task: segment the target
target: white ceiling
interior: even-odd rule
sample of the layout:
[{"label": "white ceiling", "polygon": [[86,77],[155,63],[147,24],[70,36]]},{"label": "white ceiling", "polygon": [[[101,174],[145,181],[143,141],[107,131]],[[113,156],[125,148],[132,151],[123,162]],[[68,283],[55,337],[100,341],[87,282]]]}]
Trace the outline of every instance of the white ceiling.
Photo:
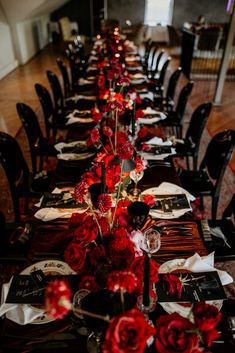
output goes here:
[{"label": "white ceiling", "polygon": [[0,0],[0,4],[4,12],[7,19],[10,23],[15,23],[23,21],[28,19],[34,17],[44,14],[47,14],[52,12],[70,0]]}]

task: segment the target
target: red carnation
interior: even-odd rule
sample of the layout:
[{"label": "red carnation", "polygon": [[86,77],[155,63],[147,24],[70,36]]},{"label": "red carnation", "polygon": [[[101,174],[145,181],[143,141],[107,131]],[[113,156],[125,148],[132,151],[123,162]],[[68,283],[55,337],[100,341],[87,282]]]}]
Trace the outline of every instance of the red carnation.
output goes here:
[{"label": "red carnation", "polygon": [[97,201],[98,209],[102,212],[100,213],[105,213],[109,211],[111,209],[112,205],[112,200],[110,195],[108,194],[102,193],[104,194],[99,195],[98,198],[98,203]]},{"label": "red carnation", "polygon": [[132,293],[135,289],[137,286],[137,278],[133,272],[123,270],[125,271],[114,271],[112,272],[108,275],[107,284],[108,289],[114,292],[121,291]]},{"label": "red carnation", "polygon": [[85,275],[81,277],[79,284],[79,289],[86,289],[90,291],[94,291],[98,289],[99,288],[95,280],[94,276],[90,275]]},{"label": "red carnation", "polygon": [[124,160],[128,160],[131,159],[134,153],[134,149],[130,141],[126,141],[126,142],[118,144],[117,153],[120,159]]},{"label": "red carnation", "polygon": [[100,134],[98,129],[97,128],[93,128],[91,132],[91,136],[90,137],[92,142],[94,143],[98,141],[99,141],[100,137]]},{"label": "red carnation", "polygon": [[97,123],[102,120],[103,115],[101,114],[103,113],[95,113],[95,115],[94,113],[92,117],[94,121],[96,123]]},{"label": "red carnation", "polygon": [[85,197],[88,191],[88,185],[84,180],[76,184],[75,187],[74,192],[75,200],[80,203],[84,203],[85,201]]},{"label": "red carnation", "polygon": [[66,281],[57,279],[49,283],[46,289],[45,298],[45,309],[48,315],[56,319],[60,319],[64,317],[71,309],[71,300],[72,292]]},{"label": "red carnation", "polygon": [[112,129],[108,126],[104,126],[103,129],[104,136],[105,134],[107,137],[111,137],[113,134],[113,133]]}]

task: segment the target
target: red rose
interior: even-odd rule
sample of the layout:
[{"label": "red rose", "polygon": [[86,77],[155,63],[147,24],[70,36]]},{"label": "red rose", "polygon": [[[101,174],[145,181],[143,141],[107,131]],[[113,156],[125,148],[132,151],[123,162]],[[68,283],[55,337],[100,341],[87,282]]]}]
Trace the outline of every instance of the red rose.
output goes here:
[{"label": "red rose", "polygon": [[92,216],[88,216],[90,217],[87,217],[84,223],[74,231],[75,239],[75,240],[79,242],[88,243],[92,241],[97,237],[98,233],[98,227],[96,223],[93,219]]},{"label": "red rose", "polygon": [[110,225],[107,218],[105,217],[100,217],[98,221],[101,229],[102,236],[108,236],[110,233]]},{"label": "red rose", "polygon": [[146,321],[143,313],[136,309],[128,311],[122,315],[115,317],[111,320],[108,328],[106,332],[105,339],[102,348],[102,353],[140,353],[144,352],[146,345],[147,340],[155,333],[155,329]]},{"label": "red rose", "polygon": [[214,329],[213,329],[209,331],[204,331],[201,333],[203,342],[207,347],[211,347],[213,343],[213,341],[220,337],[220,336],[219,332]]},{"label": "red rose", "polygon": [[204,302],[198,302],[194,304],[193,309],[194,321],[196,325],[200,330],[204,331],[208,331],[213,330],[218,323],[221,319],[222,315],[215,306],[208,304]]},{"label": "red rose", "polygon": [[85,263],[86,257],[86,249],[80,244],[73,242],[71,242],[65,251],[64,256],[65,261],[67,262],[72,269],[78,273],[81,273],[83,269]]},{"label": "red rose", "polygon": [[97,123],[102,120],[103,114],[101,113],[96,113],[92,115],[92,117],[95,123]]},{"label": "red rose", "polygon": [[71,309],[71,300],[72,292],[70,288],[67,283],[63,280],[58,280],[58,279],[49,283],[46,289],[45,296],[45,309],[48,315],[56,319],[60,319],[64,317]]},{"label": "red rose", "polygon": [[[140,282],[141,281],[143,284],[144,266],[144,256],[138,256],[140,257],[136,257],[131,264],[131,268],[136,275]],[[150,259],[150,281],[156,283],[158,280],[158,271],[159,265],[152,259]]]},{"label": "red rose", "polygon": [[178,299],[179,298],[181,297],[183,287],[179,277],[169,273],[167,273],[163,275],[163,283],[164,287],[168,294],[172,295],[176,295]]},{"label": "red rose", "polygon": [[72,228],[80,226],[84,221],[87,215],[85,214],[87,213],[81,213],[83,214],[75,212],[71,214],[71,216],[68,223],[69,223],[69,228]]},{"label": "red rose", "polygon": [[199,339],[197,333],[194,332],[195,327],[188,319],[184,318],[177,313],[171,313],[173,314],[166,315],[159,317],[156,322],[156,327],[155,346],[157,352],[166,353],[173,353],[177,352],[184,353],[191,353],[199,351]]},{"label": "red rose", "polygon": [[143,118],[145,114],[144,113],[142,109],[137,109],[135,115],[135,119]]},{"label": "red rose", "polygon": [[114,292],[120,291],[121,290],[125,292],[132,293],[137,286],[137,279],[134,273],[133,272],[124,270],[125,271],[114,271],[112,272],[108,275],[107,284],[108,289]]},{"label": "red rose", "polygon": [[96,266],[98,262],[102,259],[106,257],[106,253],[105,249],[103,245],[98,245],[100,246],[97,246],[90,251],[90,261],[92,265],[92,266]]},{"label": "red rose", "polygon": [[155,206],[156,205],[156,201],[154,196],[152,195],[144,195],[143,198],[143,202],[145,202],[150,208]]}]

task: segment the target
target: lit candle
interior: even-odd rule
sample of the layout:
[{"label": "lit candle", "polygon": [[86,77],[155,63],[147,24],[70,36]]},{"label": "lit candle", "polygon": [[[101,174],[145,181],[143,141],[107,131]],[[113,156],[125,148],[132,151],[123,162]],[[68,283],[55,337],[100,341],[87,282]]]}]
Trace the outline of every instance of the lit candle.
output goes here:
[{"label": "lit candle", "polygon": [[106,176],[105,175],[105,165],[103,160],[101,163],[101,192],[104,193],[105,193],[106,189],[106,185],[105,180]]},{"label": "lit candle", "polygon": [[150,303],[150,258],[148,253],[145,254],[144,265],[144,280],[143,297],[143,303],[144,307],[149,307]]}]

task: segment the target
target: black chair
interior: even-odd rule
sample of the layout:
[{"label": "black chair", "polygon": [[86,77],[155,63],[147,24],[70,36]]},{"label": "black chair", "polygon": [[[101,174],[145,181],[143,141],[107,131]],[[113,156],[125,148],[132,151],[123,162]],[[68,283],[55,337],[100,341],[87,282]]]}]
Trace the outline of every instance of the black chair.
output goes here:
[{"label": "black chair", "polygon": [[58,78],[56,74],[49,70],[47,72],[47,77],[53,94],[54,102],[55,107],[57,114],[61,115],[62,114],[66,115],[70,113],[71,111],[75,109],[84,110],[88,110],[94,107],[95,105],[95,101],[91,100],[89,100],[89,97],[80,99],[75,95],[66,99],[63,94],[63,92]]},{"label": "black chair", "polygon": [[67,120],[63,114],[58,114],[58,113],[55,109],[53,103],[50,93],[47,88],[38,83],[36,83],[34,87],[42,108],[44,116],[44,121],[46,133],[46,136],[48,140],[52,138],[52,142],[55,143],[56,141],[57,133],[58,129],[65,130],[69,129],[67,125],[66,124]]},{"label": "black chair", "polygon": [[58,58],[56,59],[57,65],[62,75],[63,82],[64,96],[66,98],[70,97],[73,94],[72,87],[69,76],[66,65],[65,64],[61,58]]},{"label": "black chair", "polygon": [[235,130],[226,130],[215,135],[211,140],[207,147],[205,155],[198,170],[180,170],[179,175],[182,186],[196,197],[200,197],[201,201],[201,206],[203,209],[203,196],[210,196],[212,199],[212,219],[216,219],[218,202],[219,200],[222,181],[225,170],[230,160],[235,144]]},{"label": "black chair", "polygon": [[[59,153],[55,149],[52,143],[44,137],[39,124],[38,119],[34,111],[27,105],[23,103],[17,103],[16,106],[17,111],[26,133],[30,149],[31,158],[32,164],[32,169],[34,174],[41,172],[43,168],[43,162],[45,157],[55,156]],[[38,156],[39,158],[39,168],[38,165]]]},{"label": "black chair", "polygon": [[40,198],[45,191],[49,191],[51,189],[52,181],[50,174],[45,173],[41,175],[36,175],[30,172],[20,147],[17,141],[13,137],[6,133],[0,131],[0,162],[7,178],[11,194],[15,216],[15,221],[20,221],[21,210],[20,205],[20,200],[21,198],[25,199],[25,210],[27,210],[29,197]]},{"label": "black chair", "polygon": [[157,78],[153,78],[148,84],[148,89],[154,92],[156,96],[162,96],[164,87],[164,81],[167,69],[169,64],[171,60],[171,57],[168,57],[165,61],[159,73],[159,77]]},{"label": "black chair", "polygon": [[173,111],[168,111],[166,112],[167,116],[167,118],[161,122],[159,124],[163,126],[171,127],[173,131],[177,138],[182,138],[182,127],[183,119],[188,99],[189,96],[192,90],[194,85],[193,81],[189,81],[181,90],[176,107]]},{"label": "black chair", "polygon": [[190,165],[189,161],[191,157],[193,161],[193,170],[197,169],[199,149],[202,134],[212,108],[212,102],[207,102],[209,103],[204,103],[200,105],[196,108],[192,114],[188,128],[184,140],[183,138],[183,143],[177,143],[176,147],[176,151],[178,156],[186,158],[187,165],[187,169],[190,170]]},{"label": "black chair", "polygon": [[169,80],[167,88],[165,97],[163,97],[163,90],[162,90],[160,95],[159,96],[154,98],[154,102],[160,109],[161,110],[173,110],[174,102],[174,98],[176,87],[182,71],[182,67],[178,67],[171,75]]}]

